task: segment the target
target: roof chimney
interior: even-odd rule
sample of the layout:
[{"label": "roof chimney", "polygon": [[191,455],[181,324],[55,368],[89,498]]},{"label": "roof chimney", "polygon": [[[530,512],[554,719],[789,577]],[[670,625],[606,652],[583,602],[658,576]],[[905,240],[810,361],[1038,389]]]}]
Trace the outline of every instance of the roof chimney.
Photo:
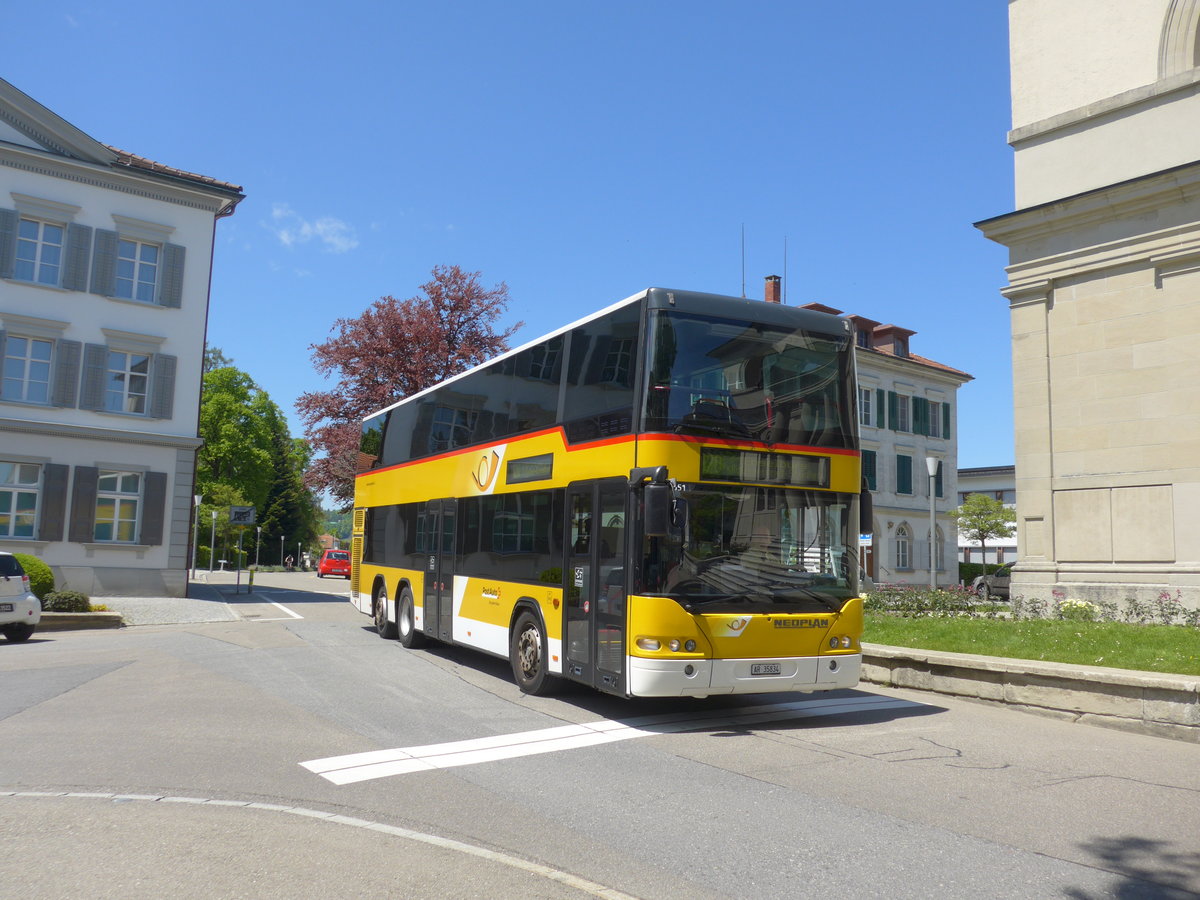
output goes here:
[{"label": "roof chimney", "polygon": [[765,277],[765,293],[764,300],[769,303],[781,304],[781,280],[779,276],[775,275],[770,275]]}]

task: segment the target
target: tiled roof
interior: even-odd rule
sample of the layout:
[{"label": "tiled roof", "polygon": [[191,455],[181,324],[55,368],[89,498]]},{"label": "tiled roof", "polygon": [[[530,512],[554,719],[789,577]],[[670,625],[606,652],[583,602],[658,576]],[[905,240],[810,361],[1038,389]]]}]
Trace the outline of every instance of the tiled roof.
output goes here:
[{"label": "tiled roof", "polygon": [[118,155],[117,165],[123,165],[133,168],[183,179],[208,187],[216,188],[238,193],[242,193],[242,187],[207,176],[189,172],[162,164],[109,145],[104,145],[110,150]]},{"label": "tiled roof", "polygon": [[957,376],[965,381],[974,380],[974,376],[946,365],[910,352],[908,356],[900,357],[893,353],[877,348],[868,348],[858,347],[857,350],[886,356],[897,359],[905,359],[941,371]]}]

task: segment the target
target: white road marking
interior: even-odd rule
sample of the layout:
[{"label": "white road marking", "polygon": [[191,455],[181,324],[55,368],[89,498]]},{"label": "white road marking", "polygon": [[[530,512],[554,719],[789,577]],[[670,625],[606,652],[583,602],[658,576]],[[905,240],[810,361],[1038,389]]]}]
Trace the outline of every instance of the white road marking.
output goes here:
[{"label": "white road marking", "polygon": [[632,719],[626,722],[607,720],[440,744],[372,751],[304,762],[299,764],[335,784],[342,785],[380,778],[489,762],[592,746],[635,738],[700,729],[751,725],[786,719],[819,717],[855,711],[920,707],[920,703],[883,697],[865,696],[850,698],[834,698],[752,706],[699,717],[692,713],[678,713]]},{"label": "white road marking", "polygon": [[0,797],[38,799],[46,798],[105,799],[114,802],[131,801],[154,802],[166,804],[206,805],[280,812],[378,832],[481,858],[551,880],[606,900],[637,900],[633,896],[552,867],[533,862],[498,851],[432,834],[308,808],[256,802],[154,795],[75,792],[0,791]]},{"label": "white road marking", "polygon": [[285,606],[274,601],[267,601],[271,605],[277,608],[293,618],[298,619],[303,619],[304,617]]}]

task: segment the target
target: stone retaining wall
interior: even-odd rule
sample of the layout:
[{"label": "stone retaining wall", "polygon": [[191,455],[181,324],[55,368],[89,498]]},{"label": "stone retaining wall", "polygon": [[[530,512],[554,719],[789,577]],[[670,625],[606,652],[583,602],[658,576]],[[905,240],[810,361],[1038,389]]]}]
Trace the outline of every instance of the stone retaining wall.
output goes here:
[{"label": "stone retaining wall", "polygon": [[995,702],[1092,724],[1200,743],[1200,678],[1093,667],[864,644],[861,680],[901,688],[923,690]]}]

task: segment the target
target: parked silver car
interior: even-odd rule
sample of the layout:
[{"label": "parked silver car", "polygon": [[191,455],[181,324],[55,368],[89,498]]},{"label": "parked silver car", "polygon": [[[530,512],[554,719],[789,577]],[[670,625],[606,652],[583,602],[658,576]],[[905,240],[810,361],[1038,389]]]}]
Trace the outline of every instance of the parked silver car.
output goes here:
[{"label": "parked silver car", "polygon": [[1009,598],[1010,593],[1011,565],[1004,565],[991,574],[977,576],[972,582],[971,589],[978,597],[985,600],[992,597]]},{"label": "parked silver car", "polygon": [[11,553],[0,551],[0,631],[9,642],[20,642],[30,639],[41,617],[41,603],[30,589],[30,581],[18,560]]}]

